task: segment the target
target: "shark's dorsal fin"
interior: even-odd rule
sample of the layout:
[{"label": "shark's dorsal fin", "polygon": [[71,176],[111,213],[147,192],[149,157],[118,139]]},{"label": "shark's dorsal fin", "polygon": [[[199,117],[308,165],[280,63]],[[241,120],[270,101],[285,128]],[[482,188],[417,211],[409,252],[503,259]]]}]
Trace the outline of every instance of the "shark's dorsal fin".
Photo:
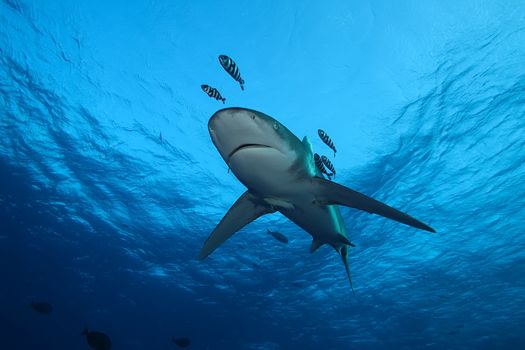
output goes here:
[{"label": "shark's dorsal fin", "polygon": [[216,248],[244,226],[261,216],[266,214],[275,212],[275,210],[266,205],[262,200],[253,195],[248,191],[239,197],[207,239],[202,248],[198,258],[203,259],[213,252]]},{"label": "shark's dorsal fin", "polygon": [[310,247],[310,251],[311,255],[313,253],[325,243],[318,239],[314,239]]},{"label": "shark's dorsal fin", "polygon": [[313,153],[312,145],[311,144],[307,136],[303,136],[305,137],[303,138],[302,142],[307,150],[308,151],[312,153]]},{"label": "shark's dorsal fin", "polygon": [[432,232],[436,232],[433,228],[414,218],[405,213],[391,207],[370,197],[341,185],[316,176],[312,178],[315,198],[313,202],[322,205],[332,205],[336,204],[350,207],[368,212],[372,214],[377,214],[413,227]]}]

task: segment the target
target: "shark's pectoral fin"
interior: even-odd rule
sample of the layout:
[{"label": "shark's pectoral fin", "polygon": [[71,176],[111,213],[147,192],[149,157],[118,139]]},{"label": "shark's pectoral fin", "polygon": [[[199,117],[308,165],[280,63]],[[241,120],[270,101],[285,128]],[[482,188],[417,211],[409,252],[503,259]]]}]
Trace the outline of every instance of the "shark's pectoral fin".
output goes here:
[{"label": "shark's pectoral fin", "polygon": [[201,250],[199,257],[200,259],[204,259],[209,255],[220,245],[240,229],[249,223],[263,215],[275,212],[275,210],[266,205],[263,201],[246,191],[243,195],[241,195],[229,210],[209,236]]},{"label": "shark's pectoral fin", "polygon": [[365,195],[341,185],[315,176],[312,181],[314,185],[315,198],[314,202],[324,205],[337,204],[346,206],[376,214],[402,223],[416,228],[432,232],[436,232],[433,228],[410,216],[409,215]]}]

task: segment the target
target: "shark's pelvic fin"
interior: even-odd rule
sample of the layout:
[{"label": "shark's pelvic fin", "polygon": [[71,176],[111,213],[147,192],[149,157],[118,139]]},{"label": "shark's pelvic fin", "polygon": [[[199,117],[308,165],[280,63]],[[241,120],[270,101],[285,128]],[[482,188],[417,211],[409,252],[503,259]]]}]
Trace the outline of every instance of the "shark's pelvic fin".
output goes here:
[{"label": "shark's pelvic fin", "polygon": [[264,202],[253,195],[248,190],[244,194],[239,197],[210,235],[202,247],[199,257],[200,259],[204,259],[209,255],[220,245],[235,233],[243,227],[261,216],[266,214],[275,212],[275,210],[264,204]]},{"label": "shark's pelvic fin", "polygon": [[347,246],[343,246],[340,250],[339,252],[342,258],[345,268],[349,281],[352,292],[354,295],[355,297],[355,293],[352,282],[351,275],[348,263],[348,250]]},{"label": "shark's pelvic fin", "polygon": [[346,237],[341,234],[339,234],[338,237],[339,242],[345,245],[348,245],[352,247],[356,247],[355,246],[352,242],[349,241],[347,237]]},{"label": "shark's pelvic fin", "polygon": [[436,232],[433,228],[414,218],[406,214],[385,204],[363,194],[336,183],[315,176],[312,180],[315,188],[315,202],[321,205],[330,205],[335,204],[342,205],[365,211],[373,214],[377,214],[413,227],[431,232]]},{"label": "shark's pelvic fin", "polygon": [[315,252],[318,249],[325,243],[318,239],[314,239],[310,247],[310,252],[311,254]]}]

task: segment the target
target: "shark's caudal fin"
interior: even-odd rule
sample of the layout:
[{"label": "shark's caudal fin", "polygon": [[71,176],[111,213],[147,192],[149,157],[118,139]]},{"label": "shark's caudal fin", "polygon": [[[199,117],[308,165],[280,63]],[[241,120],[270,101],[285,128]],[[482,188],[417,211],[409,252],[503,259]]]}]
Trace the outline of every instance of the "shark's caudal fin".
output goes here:
[{"label": "shark's caudal fin", "polygon": [[213,252],[216,248],[244,226],[261,216],[276,211],[266,205],[255,197],[250,192],[246,191],[243,195],[241,195],[229,210],[209,236],[201,250],[199,257],[200,259],[204,259]]},{"label": "shark's caudal fin", "polygon": [[348,250],[347,246],[344,246],[340,249],[339,254],[341,255],[345,268],[349,281],[352,292],[354,295],[355,297],[355,292],[353,286],[351,278],[351,275],[348,263]]},{"label": "shark's caudal fin", "polygon": [[377,214],[413,227],[431,232],[436,232],[433,228],[414,218],[406,214],[385,204],[363,194],[331,181],[317,177],[312,179],[315,189],[315,202],[324,205],[336,204],[350,207],[368,212],[373,214]]}]

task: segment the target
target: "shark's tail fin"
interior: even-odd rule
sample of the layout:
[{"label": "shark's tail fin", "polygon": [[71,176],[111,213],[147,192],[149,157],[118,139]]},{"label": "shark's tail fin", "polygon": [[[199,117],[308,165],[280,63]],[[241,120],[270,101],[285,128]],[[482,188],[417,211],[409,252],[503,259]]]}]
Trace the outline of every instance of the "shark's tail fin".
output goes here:
[{"label": "shark's tail fin", "polygon": [[347,258],[348,256],[348,248],[345,244],[340,250],[339,252],[342,258],[345,268],[349,281],[352,292],[354,295],[355,297],[355,293],[352,282],[351,275],[349,267]]}]

